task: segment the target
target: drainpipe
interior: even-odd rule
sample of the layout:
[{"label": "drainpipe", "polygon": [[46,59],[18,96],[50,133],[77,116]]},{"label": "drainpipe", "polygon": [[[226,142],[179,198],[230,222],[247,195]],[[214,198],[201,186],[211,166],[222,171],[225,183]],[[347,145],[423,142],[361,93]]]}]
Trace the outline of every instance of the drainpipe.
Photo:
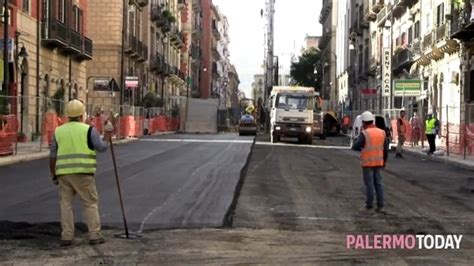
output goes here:
[{"label": "drainpipe", "polygon": [[[125,37],[127,26],[127,12],[128,2],[127,0],[123,0],[123,4],[122,25],[122,30],[121,51],[121,61],[120,84],[121,88],[120,89],[120,104],[122,107],[124,100],[124,94],[125,84],[124,80],[125,66],[124,62],[125,52]],[[120,113],[122,113],[122,109],[120,107]]]},{"label": "drainpipe", "polygon": [[39,96],[40,98],[40,79],[41,81],[40,72],[40,53],[41,31],[41,5],[39,2],[37,5],[37,22],[36,29],[37,33],[36,48],[36,109],[35,124],[35,128],[36,134],[40,133],[39,125],[40,101]]},{"label": "drainpipe", "polygon": [[68,96],[68,101],[73,100],[71,99],[72,93],[72,58],[70,54],[69,56],[69,60],[68,73],[69,71],[68,76],[69,81]]}]

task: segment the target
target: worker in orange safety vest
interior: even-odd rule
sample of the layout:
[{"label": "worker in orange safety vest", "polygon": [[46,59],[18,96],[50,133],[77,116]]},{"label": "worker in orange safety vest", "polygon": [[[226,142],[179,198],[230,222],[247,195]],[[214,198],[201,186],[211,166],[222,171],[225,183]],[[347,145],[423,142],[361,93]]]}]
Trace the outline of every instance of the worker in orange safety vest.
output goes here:
[{"label": "worker in orange safety vest", "polygon": [[376,212],[383,212],[384,202],[384,196],[381,172],[382,168],[384,168],[388,155],[388,148],[389,144],[384,130],[377,128],[374,124],[375,119],[373,114],[367,111],[361,114],[363,125],[363,130],[354,143],[353,149],[361,151],[361,164],[363,171],[364,182],[366,189],[366,210],[373,210],[374,190],[375,190],[377,201],[377,205]]}]

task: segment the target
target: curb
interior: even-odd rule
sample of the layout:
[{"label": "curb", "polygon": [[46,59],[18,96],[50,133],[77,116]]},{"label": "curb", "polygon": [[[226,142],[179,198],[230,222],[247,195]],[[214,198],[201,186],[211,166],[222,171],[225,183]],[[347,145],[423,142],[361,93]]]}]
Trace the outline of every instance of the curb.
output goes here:
[{"label": "curb", "polygon": [[[9,165],[23,162],[27,162],[36,160],[43,159],[48,157],[50,152],[48,148],[44,151],[31,153],[31,154],[9,156],[9,157],[0,158],[0,166],[5,166]],[[140,140],[137,138],[127,138],[129,139],[124,139],[114,140],[114,144],[119,144],[117,145],[124,144],[134,142]]]},{"label": "curb", "polygon": [[4,161],[2,157],[0,160],[0,166],[5,166],[22,162],[25,162],[37,160],[41,159],[46,158],[49,156],[49,150],[45,150],[47,151],[37,152],[32,154],[20,155],[14,155],[9,157],[5,157]]},{"label": "curb", "polygon": [[470,171],[474,171],[474,165],[468,165],[464,163],[450,160],[445,156],[438,157],[436,156],[429,156],[425,154],[420,151],[416,151],[405,149],[404,148],[403,152],[425,159],[437,162],[440,162],[446,165],[454,166],[455,167]]}]

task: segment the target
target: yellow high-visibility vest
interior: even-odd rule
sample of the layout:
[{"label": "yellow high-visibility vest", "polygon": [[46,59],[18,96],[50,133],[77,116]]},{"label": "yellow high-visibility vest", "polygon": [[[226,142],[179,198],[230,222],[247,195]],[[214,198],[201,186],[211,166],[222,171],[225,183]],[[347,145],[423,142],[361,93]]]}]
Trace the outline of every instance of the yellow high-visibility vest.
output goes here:
[{"label": "yellow high-visibility vest", "polygon": [[97,162],[96,161],[96,152],[88,147],[88,133],[90,126],[79,122],[69,122],[64,125],[57,128],[55,132],[55,137],[58,147],[56,162],[56,175],[81,174],[95,174]]}]

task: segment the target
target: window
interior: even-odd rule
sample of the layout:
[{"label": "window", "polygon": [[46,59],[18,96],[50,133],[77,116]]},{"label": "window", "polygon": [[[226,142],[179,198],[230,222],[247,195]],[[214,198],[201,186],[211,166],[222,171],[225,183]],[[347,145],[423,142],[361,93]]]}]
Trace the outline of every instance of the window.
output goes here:
[{"label": "window", "polygon": [[142,18],[142,14],[141,12],[137,12],[137,24],[136,35],[137,39],[141,41],[142,40],[141,35],[141,30]]},{"label": "window", "polygon": [[60,22],[65,23],[66,23],[66,5],[65,0],[59,0],[58,3],[58,17],[57,17]]},{"label": "window", "polygon": [[136,36],[135,19],[135,14],[134,10],[130,10],[129,13],[129,35],[134,36]]},{"label": "window", "polygon": [[414,38],[419,38],[420,36],[420,21],[416,21],[415,23],[414,30]]},{"label": "window", "polygon": [[79,33],[81,32],[81,11],[77,6],[73,6],[73,15],[71,28],[75,31]]},{"label": "window", "polygon": [[23,12],[28,13],[29,13],[30,7],[30,1],[28,0],[23,0],[22,3],[22,8]]},{"label": "window", "polygon": [[408,44],[411,44],[413,40],[413,26],[410,26],[409,30],[408,31]]},{"label": "window", "polygon": [[302,109],[312,109],[314,105],[313,98],[308,96],[300,95],[283,94],[279,94],[277,97],[277,107],[280,108]]},{"label": "window", "polygon": [[441,4],[437,6],[437,11],[436,24],[437,22],[436,26],[440,26],[445,23],[444,8],[444,3],[441,3]]}]

